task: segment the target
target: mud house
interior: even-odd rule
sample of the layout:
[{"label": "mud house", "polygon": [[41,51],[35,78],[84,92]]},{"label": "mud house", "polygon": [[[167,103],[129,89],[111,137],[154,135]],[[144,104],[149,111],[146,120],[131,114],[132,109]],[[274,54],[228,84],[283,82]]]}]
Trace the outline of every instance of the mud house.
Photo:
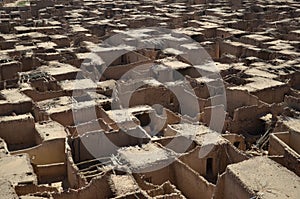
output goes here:
[{"label": "mud house", "polygon": [[129,199],[134,198],[151,199],[208,199],[299,198],[300,86],[300,57],[299,2],[295,0],[252,1],[248,0],[179,0],[142,1],[74,0],[29,0],[22,1],[0,0],[0,199],[20,198],[25,199]]}]

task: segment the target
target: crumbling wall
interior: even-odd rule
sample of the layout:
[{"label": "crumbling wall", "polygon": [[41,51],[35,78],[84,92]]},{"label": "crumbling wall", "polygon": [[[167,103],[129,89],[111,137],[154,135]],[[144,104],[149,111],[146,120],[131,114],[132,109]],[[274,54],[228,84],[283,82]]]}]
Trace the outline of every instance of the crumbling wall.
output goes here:
[{"label": "crumbling wall", "polygon": [[17,151],[11,153],[14,154],[20,154],[25,153],[29,154],[31,161],[35,169],[35,173],[36,173],[38,177],[39,183],[49,183],[58,181],[63,180],[66,176],[66,167],[65,144],[65,139],[54,139],[52,140],[46,141],[39,145],[34,147]]},{"label": "crumbling wall", "polygon": [[[68,111],[58,112],[59,113],[54,113],[48,116],[47,112],[45,115],[47,115],[42,117],[43,118],[38,117],[42,121],[46,119],[43,119],[48,117],[47,116],[51,118],[53,120],[59,123],[64,126],[70,126],[74,124],[74,120],[72,110],[66,110]],[[80,115],[78,114],[77,114],[75,115]],[[41,113],[40,111],[39,113]]]},{"label": "crumbling wall", "polygon": [[172,165],[174,168],[175,182],[177,183],[174,183],[176,186],[183,194],[185,196],[188,198],[194,199],[198,199],[200,195],[203,199],[210,199],[212,196],[215,187],[214,185],[207,182],[204,178],[180,161],[175,161]]},{"label": "crumbling wall", "polygon": [[88,132],[94,131],[102,129],[106,131],[109,131],[114,130],[108,126],[103,120],[102,118],[98,118],[100,119],[90,121],[88,122],[79,124],[75,126],[69,126],[67,127],[69,131],[70,135],[72,135],[72,137],[82,136],[84,134]]},{"label": "crumbling wall", "polygon": [[233,114],[236,108],[247,106],[249,106],[258,105],[259,103],[258,97],[255,96],[250,94],[249,92],[242,90],[240,90],[226,89],[226,93],[227,109],[228,113],[233,117]]},{"label": "crumbling wall", "polygon": [[32,109],[32,102],[26,101],[25,102],[13,103],[1,103],[0,106],[0,115],[2,116],[7,115],[11,115],[13,113],[19,114],[23,114],[30,113]]},{"label": "crumbling wall", "polygon": [[285,96],[284,101],[285,105],[296,110],[300,110],[300,98],[292,96]]},{"label": "crumbling wall", "polygon": [[87,185],[87,182],[84,177],[80,175],[77,167],[74,163],[72,155],[70,149],[68,149],[67,152],[67,158],[66,162],[67,166],[67,177],[68,187],[74,189],[78,189]]},{"label": "crumbling wall", "polygon": [[[196,172],[205,177],[211,181],[217,180],[218,175],[224,172],[227,166],[227,165],[239,162],[248,159],[246,155],[242,153],[235,147],[229,143],[224,143],[222,144],[213,146],[213,147],[209,153],[204,156],[206,157],[201,157],[201,148],[210,146],[199,146],[194,149],[188,153],[184,155],[182,155],[179,159],[191,168]],[[207,162],[211,161],[211,163]]]},{"label": "crumbling wall", "polygon": [[231,141],[229,142],[237,148],[241,150],[246,150],[246,146],[245,139],[242,135],[227,133],[229,134],[222,134],[223,137],[229,141]]},{"label": "crumbling wall", "polygon": [[22,149],[32,147],[40,143],[41,139],[39,135],[36,131],[35,129],[35,125],[33,117],[30,115],[22,115],[17,118],[16,118],[12,116],[5,117],[3,117],[7,119],[5,120],[0,121],[0,136],[4,139],[7,144],[10,151],[13,151]]},{"label": "crumbling wall", "polygon": [[176,152],[177,153],[182,153],[189,152],[195,148],[196,147],[196,143],[187,138],[183,136],[179,136],[173,137],[174,136],[170,137],[166,137],[151,141],[159,143],[163,146]]},{"label": "crumbling wall", "polygon": [[[154,171],[144,173],[143,171],[140,175],[144,181],[152,183],[157,185],[161,185],[165,182],[169,180],[173,184],[182,192],[182,194],[188,198],[193,198],[198,199],[199,196],[206,198],[211,198],[214,189],[214,185],[209,183],[201,176],[181,161],[177,160],[168,166]],[[151,188],[149,185],[145,187],[149,190]]]},{"label": "crumbling wall", "polygon": [[37,174],[38,178],[38,182],[42,184],[57,182],[64,180],[66,177],[66,164],[63,162],[59,163],[57,163],[42,165],[36,165],[35,168],[35,173]]},{"label": "crumbling wall", "polygon": [[132,145],[137,145],[141,143],[141,139],[137,137],[133,137],[121,131],[117,132],[113,132],[107,133],[100,131],[96,131],[87,133],[80,137],[75,138],[71,140],[70,145],[72,149],[73,156],[75,163],[96,158],[103,157],[107,157],[113,155],[111,154],[116,154],[117,148]]},{"label": "crumbling wall", "polygon": [[201,175],[205,175],[206,171],[206,166],[205,168],[206,162],[206,160],[199,157],[199,153],[201,146],[197,146],[196,148],[191,151],[187,154],[186,155],[182,155],[179,159],[184,163],[197,172]]},{"label": "crumbling wall", "polygon": [[251,93],[257,96],[260,100],[265,102],[269,104],[275,103],[279,103],[284,101],[284,96],[289,92],[290,86],[286,84],[283,85],[259,90]]},{"label": "crumbling wall", "polygon": [[110,198],[114,195],[110,189],[109,182],[108,184],[108,179],[111,174],[110,170],[109,172],[107,172],[103,175],[92,179],[92,181],[86,186],[76,190],[72,189],[69,189],[69,191],[58,194],[53,194],[53,198],[56,199],[79,199],[83,198],[86,199],[105,198]]},{"label": "crumbling wall", "polygon": [[135,180],[139,186],[142,190],[147,190],[145,191],[155,189],[159,187],[159,185],[155,185],[149,182],[145,181],[144,176],[137,173],[134,173],[132,174]]},{"label": "crumbling wall", "polygon": [[226,169],[226,172],[220,176],[216,186],[217,187],[215,192],[213,196],[214,199],[233,199],[250,198],[255,194],[253,193],[245,187],[244,186],[229,169]]},{"label": "crumbling wall", "polygon": [[61,97],[65,94],[64,91],[51,91],[39,92],[35,90],[23,90],[25,91],[21,91],[25,94],[31,98],[32,98],[33,101],[37,102],[45,100],[54,98]]},{"label": "crumbling wall", "polygon": [[289,143],[289,133],[287,132],[282,132],[280,133],[270,134],[269,145],[268,152],[269,150],[269,155],[273,155],[280,156],[284,155],[284,148],[285,144],[283,143]]},{"label": "crumbling wall", "polygon": [[157,168],[154,170],[149,172],[147,171],[148,169],[145,170],[148,172],[145,172],[141,171],[142,177],[144,181],[157,185],[161,185],[165,182],[169,180],[172,182],[174,182],[174,178],[173,173],[174,171],[171,165],[166,165],[165,167],[161,168]]},{"label": "crumbling wall", "polygon": [[264,105],[256,106],[258,105],[254,105],[252,106],[246,106],[235,109],[234,113],[233,120],[229,122],[229,125],[227,130],[232,133],[242,134],[246,133],[253,134],[258,134],[264,132],[265,132],[265,122],[259,118],[267,114],[272,112],[272,110],[270,106]]},{"label": "crumbling wall", "polygon": [[[225,110],[225,109],[224,105],[215,105],[217,106],[213,106],[205,107],[203,111],[200,115],[200,122],[202,122],[211,128],[211,129],[219,132],[220,131],[224,132],[227,127],[227,123],[225,119],[224,123],[223,126],[220,126],[220,122],[221,122],[223,118],[226,118],[227,114]],[[212,117],[213,114],[213,119]]]},{"label": "crumbling wall", "polygon": [[[174,112],[180,112],[179,107],[179,103],[175,94],[168,90],[164,87],[148,87],[146,88],[141,88],[137,90],[133,93],[131,93],[130,92],[131,96],[129,103],[129,107],[133,107],[139,105],[146,105],[144,104],[150,105],[159,104],[169,109]],[[154,99],[153,96],[157,96]]]},{"label": "crumbling wall", "polygon": [[34,147],[17,151],[13,152],[10,153],[13,154],[20,154],[25,153],[29,154],[31,161],[32,164],[37,165],[43,165],[57,163],[66,161],[65,154],[65,139],[54,139],[52,140],[46,141],[39,145]]},{"label": "crumbling wall", "polygon": [[[136,67],[138,67],[141,65],[149,65],[153,62],[152,61],[146,60],[138,62],[122,65],[111,66],[111,67],[106,68],[105,72],[103,73],[101,77],[105,80],[107,79],[111,79],[118,80],[124,76],[125,77],[132,73]],[[130,72],[127,74],[125,73]]]},{"label": "crumbling wall", "polygon": [[58,191],[59,190],[55,187],[53,187],[42,185],[28,184],[30,185],[19,185],[15,186],[15,190],[18,196],[28,195],[31,194],[38,193],[49,192],[53,192],[57,193]]},{"label": "crumbling wall", "polygon": [[241,162],[245,160],[249,159],[249,158],[246,154],[242,152],[238,149],[232,145],[228,144],[225,145],[225,150],[221,152],[226,153],[221,155],[225,157],[227,161],[226,166],[224,164],[223,169],[224,172],[227,165],[236,163]]},{"label": "crumbling wall", "polygon": [[153,197],[148,196],[145,192],[141,191],[136,191],[138,192],[130,193],[120,196],[112,198],[115,199],[137,199],[135,198],[144,199],[149,199]]},{"label": "crumbling wall", "polygon": [[0,64],[0,75],[1,73],[0,79],[1,81],[6,80],[13,79],[17,79],[18,77],[18,72],[21,72],[22,70],[22,66],[20,62],[12,61],[14,62],[3,63],[5,64]]},{"label": "crumbling wall", "polygon": [[282,132],[278,133],[275,133],[270,135],[269,146],[268,152],[272,159],[286,167],[297,174],[299,176],[300,176],[300,172],[299,163],[300,163],[299,156],[300,158],[299,151],[299,134],[296,132]]}]

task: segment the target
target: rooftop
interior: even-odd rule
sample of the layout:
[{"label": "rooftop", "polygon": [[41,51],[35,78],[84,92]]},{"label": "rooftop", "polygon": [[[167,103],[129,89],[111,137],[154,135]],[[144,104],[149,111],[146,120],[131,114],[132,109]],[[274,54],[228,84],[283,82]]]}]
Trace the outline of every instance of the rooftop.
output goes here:
[{"label": "rooftop", "polygon": [[266,199],[297,198],[300,194],[300,180],[298,176],[284,167],[266,157],[256,157],[236,164],[228,165],[227,170],[238,178],[245,187],[247,187],[254,193],[262,199]]},{"label": "rooftop", "polygon": [[37,183],[37,177],[34,172],[32,166],[31,166],[29,157],[26,153],[21,155],[11,156],[7,156],[0,159],[0,168],[1,168],[0,172],[0,176],[3,178],[7,179],[14,185],[22,184],[26,184],[30,183],[35,184]]},{"label": "rooftop", "polygon": [[134,170],[142,170],[152,168],[154,167],[161,168],[166,164],[175,158],[175,152],[172,152],[158,146],[158,145],[151,143],[143,145],[141,147],[137,146],[134,146],[122,148],[117,151],[120,155],[121,159],[128,163],[130,167]]}]

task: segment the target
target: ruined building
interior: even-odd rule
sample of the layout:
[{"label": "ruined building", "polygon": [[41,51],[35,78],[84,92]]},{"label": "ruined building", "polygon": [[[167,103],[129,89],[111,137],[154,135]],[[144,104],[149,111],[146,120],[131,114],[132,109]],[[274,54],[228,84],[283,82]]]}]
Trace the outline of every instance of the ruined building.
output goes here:
[{"label": "ruined building", "polygon": [[104,199],[108,198],[123,199],[139,198],[172,199],[274,199],[300,199],[300,3],[296,0],[162,0],[154,1],[92,0],[0,0],[0,199]]}]

